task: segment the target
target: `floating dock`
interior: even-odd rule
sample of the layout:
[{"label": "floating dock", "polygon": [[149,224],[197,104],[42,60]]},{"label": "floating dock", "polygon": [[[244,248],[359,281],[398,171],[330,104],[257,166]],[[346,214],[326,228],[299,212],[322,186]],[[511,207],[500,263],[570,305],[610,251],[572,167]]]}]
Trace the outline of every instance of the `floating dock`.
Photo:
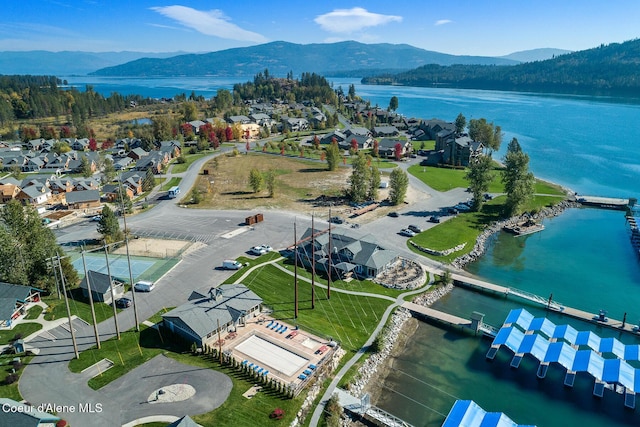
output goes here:
[{"label": "floating dock", "polygon": [[518,424],[514,422],[507,416],[503,413],[488,412],[481,408],[478,404],[471,400],[457,400],[452,407],[443,424],[442,427],[503,427],[507,426],[512,427],[536,427],[534,426],[527,426]]},{"label": "floating dock", "polygon": [[624,210],[628,207],[629,203],[629,199],[617,198],[612,198],[593,196],[578,196],[576,199],[577,202],[585,206],[589,206],[607,209],[620,210]]},{"label": "floating dock", "polygon": [[498,329],[483,322],[484,315],[480,313],[474,312],[470,320],[453,315],[424,306],[409,302],[404,302],[401,307],[409,310],[415,315],[429,319],[431,319],[450,326],[457,327],[470,330],[476,333],[480,332],[486,335],[494,337],[498,330]]}]

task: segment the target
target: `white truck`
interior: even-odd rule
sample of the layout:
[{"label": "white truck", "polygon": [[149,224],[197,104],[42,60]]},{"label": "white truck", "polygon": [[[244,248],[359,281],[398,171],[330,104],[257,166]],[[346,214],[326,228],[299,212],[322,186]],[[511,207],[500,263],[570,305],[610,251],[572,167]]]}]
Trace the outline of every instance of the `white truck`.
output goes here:
[{"label": "white truck", "polygon": [[222,268],[229,270],[237,270],[241,268],[242,266],[243,265],[239,262],[234,260],[224,260],[222,266]]}]

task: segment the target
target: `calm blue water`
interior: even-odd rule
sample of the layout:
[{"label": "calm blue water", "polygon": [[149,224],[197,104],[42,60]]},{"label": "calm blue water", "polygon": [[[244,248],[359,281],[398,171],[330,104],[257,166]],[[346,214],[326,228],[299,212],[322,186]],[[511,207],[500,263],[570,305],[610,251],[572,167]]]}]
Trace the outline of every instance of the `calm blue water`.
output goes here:
[{"label": "calm blue water", "polygon": [[[409,117],[438,118],[453,121],[460,112],[469,119],[483,117],[502,127],[504,133],[503,148],[493,156],[501,159],[509,139],[516,137],[531,159],[531,168],[537,176],[563,185],[581,194],[640,198],[640,126],[636,126],[640,113],[640,100],[560,96],[507,92],[376,86],[363,86],[355,79],[333,79],[334,87],[341,85],[346,92],[350,83],[355,85],[357,94],[370,101],[372,105],[387,106],[392,95],[399,98],[399,112]],[[525,360],[518,370],[509,369],[509,352],[501,351],[493,363],[486,362],[487,341],[420,322],[400,356],[393,360],[394,369],[384,380],[385,391],[377,405],[418,426],[439,426],[456,398],[473,399],[487,410],[504,412],[517,422],[549,426],[579,425],[583,427],[619,425],[640,425],[639,411],[624,410],[621,396],[608,392],[602,400],[591,398],[592,380],[588,377],[579,377],[573,390],[562,387],[563,370],[551,369],[546,380],[536,380],[535,363]],[[628,312],[628,322],[635,323],[640,319],[640,265],[631,249],[623,213],[591,209],[571,209],[559,217],[544,221],[547,228],[543,232],[520,238],[498,233],[492,240],[485,256],[468,267],[469,272],[503,285],[517,287],[547,297],[552,292],[555,300],[588,311],[607,309],[612,317],[621,319]],[[205,78],[131,79],[68,77],[69,82],[82,89],[88,83],[105,96],[114,91],[125,94],[134,93],[156,98],[192,93],[212,97],[218,88],[231,89],[234,83],[251,79],[227,80]],[[456,289],[434,307],[466,318],[475,310],[485,313],[488,323],[500,325],[510,309],[521,306],[519,302]],[[607,337],[612,332],[604,328],[595,332]],[[572,323],[566,318],[553,318],[555,323]],[[575,324],[582,331],[590,326]]]}]

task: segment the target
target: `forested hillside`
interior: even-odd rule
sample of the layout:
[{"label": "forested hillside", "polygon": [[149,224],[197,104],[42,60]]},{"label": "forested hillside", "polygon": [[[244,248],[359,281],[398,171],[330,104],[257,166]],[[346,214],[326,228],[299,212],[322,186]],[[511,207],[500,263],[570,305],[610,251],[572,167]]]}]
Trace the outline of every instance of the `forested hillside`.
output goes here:
[{"label": "forested hillside", "polygon": [[82,123],[89,118],[123,110],[133,103],[139,104],[151,101],[136,95],[124,96],[114,93],[110,97],[105,97],[94,91],[89,85],[84,92],[73,88],[64,88],[65,82],[53,76],[6,76],[0,75],[0,127],[17,119],[35,119],[45,117],[68,117],[67,121],[77,125]]},{"label": "forested hillside", "polygon": [[362,82],[368,84],[396,84],[416,86],[439,86],[480,89],[559,92],[568,93],[627,95],[640,95],[640,39],[618,44],[602,45],[596,48],[562,55],[552,59],[510,66],[454,65],[450,66],[426,65],[407,72],[364,78]]}]

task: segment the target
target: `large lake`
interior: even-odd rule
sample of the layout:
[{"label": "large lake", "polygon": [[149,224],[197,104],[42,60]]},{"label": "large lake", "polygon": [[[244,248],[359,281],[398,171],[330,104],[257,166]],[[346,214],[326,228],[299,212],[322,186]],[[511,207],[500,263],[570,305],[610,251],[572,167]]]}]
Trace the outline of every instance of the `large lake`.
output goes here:
[{"label": "large lake", "polygon": [[[537,176],[563,185],[581,194],[640,198],[640,104],[639,100],[507,92],[361,85],[357,79],[330,78],[335,87],[355,85],[356,93],[376,105],[386,108],[392,95],[399,98],[399,112],[409,117],[438,118],[453,121],[460,112],[469,119],[483,117],[501,126],[505,135],[502,149],[494,155],[501,159],[509,139],[516,137],[531,159],[531,168]],[[387,392],[376,404],[416,425],[438,426],[456,398],[474,399],[488,410],[505,412],[517,422],[549,426],[580,425],[584,427],[608,425],[640,425],[638,411],[624,410],[621,396],[609,392],[602,401],[591,397],[591,378],[581,378],[574,389],[563,388],[561,370],[552,370],[546,380],[536,380],[534,363],[527,361],[517,370],[508,369],[508,353],[503,350],[496,361],[487,364],[484,358],[488,342],[420,322],[401,356],[394,360],[394,369],[384,381]],[[631,249],[623,213],[590,209],[571,209],[559,217],[547,220],[545,232],[518,238],[498,233],[492,240],[486,255],[467,269],[477,275],[503,285],[521,288],[546,297],[551,293],[564,304],[590,311],[608,309],[612,317],[620,319],[625,312],[630,322],[636,323],[640,317],[640,269],[638,259]],[[198,78],[146,79],[67,77],[69,82],[81,88],[91,83],[95,90],[106,95],[114,91],[160,98],[193,91],[209,98],[220,88],[231,89],[234,83],[251,80]],[[515,301],[489,297],[456,288],[451,295],[438,302],[436,308],[465,317],[475,310],[486,313],[488,322],[499,326],[510,309],[519,306]],[[609,333],[605,330],[597,330],[602,336]],[[586,325],[577,324],[578,329],[587,329]],[[555,323],[566,322],[559,317]]]}]

